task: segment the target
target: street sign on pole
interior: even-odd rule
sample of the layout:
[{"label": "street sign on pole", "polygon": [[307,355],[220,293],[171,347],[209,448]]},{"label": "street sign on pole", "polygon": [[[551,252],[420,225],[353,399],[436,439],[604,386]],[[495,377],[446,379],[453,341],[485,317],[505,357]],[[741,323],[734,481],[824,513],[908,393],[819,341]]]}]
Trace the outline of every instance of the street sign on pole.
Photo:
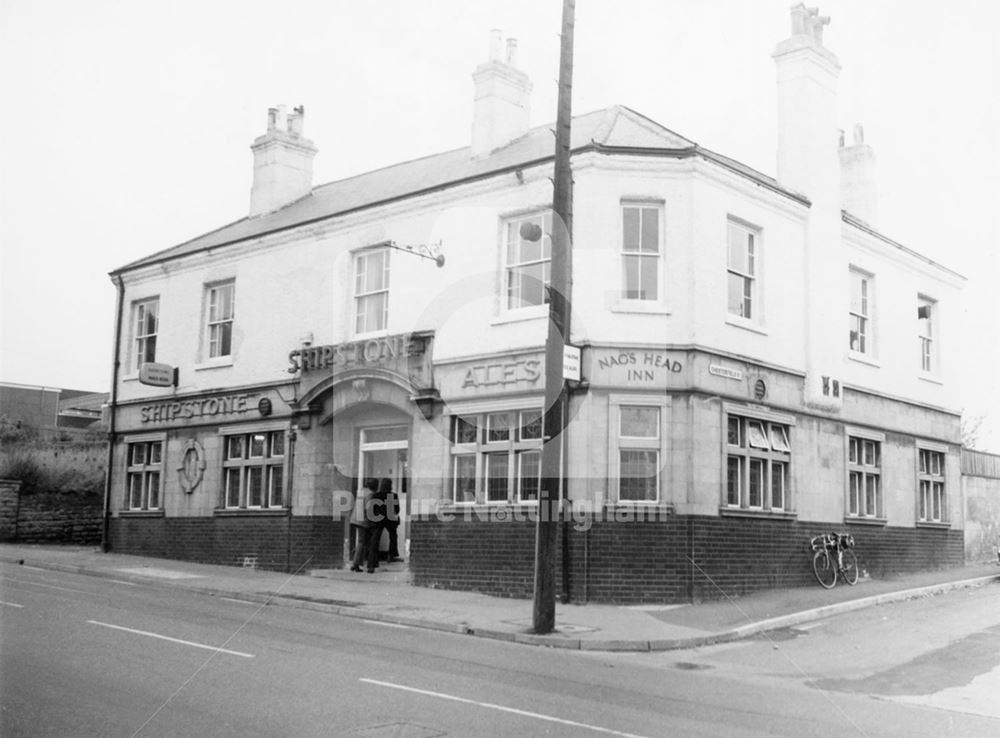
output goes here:
[{"label": "street sign on pole", "polygon": [[581,351],[579,347],[566,344],[563,349],[563,379],[576,382],[581,381]]}]

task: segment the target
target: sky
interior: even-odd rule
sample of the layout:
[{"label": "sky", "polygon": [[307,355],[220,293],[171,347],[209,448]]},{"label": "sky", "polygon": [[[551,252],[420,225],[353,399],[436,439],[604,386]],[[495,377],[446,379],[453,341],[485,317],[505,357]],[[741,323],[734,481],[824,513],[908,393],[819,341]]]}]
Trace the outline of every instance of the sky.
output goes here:
[{"label": "sky", "polygon": [[[316,184],[469,144],[472,114],[472,71],[487,57],[490,28],[518,39],[518,65],[533,79],[532,126],[555,121],[561,0],[267,0],[86,0],[0,0],[0,137],[0,381],[100,391],[110,387],[115,295],[108,271],[247,215],[252,174],[251,141],[265,130],[267,108],[279,104],[306,107],[305,134],[320,147],[313,169]],[[1000,454],[1000,312],[994,299],[1000,274],[1000,55],[994,50],[1000,7],[994,0],[817,0],[821,14],[832,18],[823,38],[843,66],[838,84],[840,127],[850,132],[859,121],[878,158],[881,233],[966,276],[960,374],[966,417],[983,419],[977,446]],[[789,35],[789,0],[577,0],[572,103],[577,114],[620,103],[719,153],[774,175],[776,124],[775,44]]]}]

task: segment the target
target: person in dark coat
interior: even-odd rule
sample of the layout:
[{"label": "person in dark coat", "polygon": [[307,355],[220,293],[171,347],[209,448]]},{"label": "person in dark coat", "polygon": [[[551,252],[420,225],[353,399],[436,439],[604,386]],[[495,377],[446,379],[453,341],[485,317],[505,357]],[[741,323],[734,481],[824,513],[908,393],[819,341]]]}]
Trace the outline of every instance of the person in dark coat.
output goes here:
[{"label": "person in dark coat", "polygon": [[357,495],[351,519],[351,525],[356,535],[355,554],[352,562],[351,571],[360,572],[362,562],[366,563],[368,573],[373,573],[375,568],[378,550],[378,544],[375,540],[375,533],[381,531],[374,511],[378,482],[375,478],[365,479],[364,485]]},{"label": "person in dark coat", "polygon": [[392,562],[401,561],[398,548],[398,530],[400,509],[398,495],[393,491],[391,479],[385,478],[380,481],[380,495],[384,495],[385,503],[385,518],[381,526],[388,532],[389,540],[388,561]]}]

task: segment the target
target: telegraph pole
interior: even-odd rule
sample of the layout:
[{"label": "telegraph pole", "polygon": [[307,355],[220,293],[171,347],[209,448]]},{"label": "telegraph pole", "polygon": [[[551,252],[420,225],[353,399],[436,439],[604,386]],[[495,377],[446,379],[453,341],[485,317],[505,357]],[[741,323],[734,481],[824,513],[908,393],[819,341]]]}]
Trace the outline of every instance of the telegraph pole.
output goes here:
[{"label": "telegraph pole", "polygon": [[572,176],[570,164],[570,145],[573,41],[575,0],[564,0],[563,4],[554,173],[554,184],[549,297],[549,318],[545,357],[545,408],[543,420],[543,441],[535,554],[533,628],[536,634],[552,633],[555,626],[555,561],[561,488],[563,479],[562,456],[566,394],[563,373],[564,347],[569,340],[571,277]]}]

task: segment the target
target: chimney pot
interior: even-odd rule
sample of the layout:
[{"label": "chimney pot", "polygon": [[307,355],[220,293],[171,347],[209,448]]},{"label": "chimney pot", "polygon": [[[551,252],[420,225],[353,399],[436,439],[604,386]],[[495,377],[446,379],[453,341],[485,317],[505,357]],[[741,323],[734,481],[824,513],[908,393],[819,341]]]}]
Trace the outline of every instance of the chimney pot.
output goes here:
[{"label": "chimney pot", "polygon": [[508,38],[506,44],[506,63],[511,66],[516,66],[515,61],[517,46],[517,42],[516,38]]},{"label": "chimney pot", "polygon": [[490,33],[490,42],[489,61],[501,61],[502,31],[499,29],[492,29]]}]

